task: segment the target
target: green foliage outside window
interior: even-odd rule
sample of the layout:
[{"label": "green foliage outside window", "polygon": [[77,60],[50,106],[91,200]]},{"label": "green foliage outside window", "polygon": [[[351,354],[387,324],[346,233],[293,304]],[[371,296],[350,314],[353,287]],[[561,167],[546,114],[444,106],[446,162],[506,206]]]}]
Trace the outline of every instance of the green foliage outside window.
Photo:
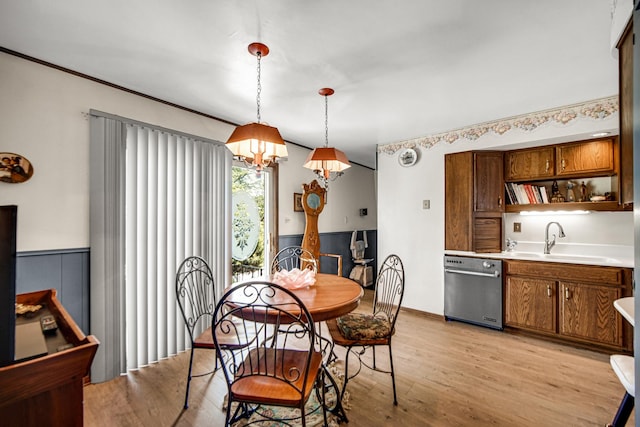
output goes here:
[{"label": "green foliage outside window", "polygon": [[246,266],[250,268],[259,269],[263,267],[264,263],[264,228],[265,216],[264,181],[264,174],[257,178],[255,171],[246,168],[238,167],[232,167],[232,193],[243,191],[253,196],[257,205],[260,221],[260,231],[256,248],[253,254],[247,259],[242,261],[232,260],[232,271],[234,275],[240,272],[248,270]]}]

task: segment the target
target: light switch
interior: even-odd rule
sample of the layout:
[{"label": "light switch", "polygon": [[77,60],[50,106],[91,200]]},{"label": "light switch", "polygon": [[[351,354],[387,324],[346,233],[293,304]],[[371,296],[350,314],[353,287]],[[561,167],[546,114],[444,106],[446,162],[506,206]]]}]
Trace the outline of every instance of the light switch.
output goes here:
[{"label": "light switch", "polygon": [[513,227],[513,231],[516,232],[521,232],[521,223],[519,222],[514,222]]},{"label": "light switch", "polygon": [[430,209],[430,200],[423,200],[423,209]]}]

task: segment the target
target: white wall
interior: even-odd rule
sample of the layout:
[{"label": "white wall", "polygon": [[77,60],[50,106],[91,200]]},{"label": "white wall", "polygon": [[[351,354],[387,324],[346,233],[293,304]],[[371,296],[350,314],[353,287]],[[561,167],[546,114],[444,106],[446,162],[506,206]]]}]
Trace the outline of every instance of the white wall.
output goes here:
[{"label": "white wall", "polygon": [[[443,296],[444,282],[442,262],[444,251],[444,157],[446,153],[480,149],[509,149],[521,146],[562,142],[589,138],[592,132],[617,130],[618,114],[614,115],[605,120],[597,121],[593,120],[577,122],[562,126],[552,125],[529,132],[514,130],[500,136],[488,134],[474,142],[465,140],[451,144],[441,143],[429,149],[419,147],[419,161],[412,167],[406,168],[399,165],[397,152],[392,155],[380,153],[378,159],[378,259],[390,253],[397,253],[403,259],[406,275],[405,306],[430,313],[443,314]],[[631,212],[617,213],[602,213],[587,215],[579,220],[579,226],[568,226],[567,234],[573,241],[583,243],[604,243],[626,245],[632,244],[633,221]],[[522,219],[523,229],[532,238],[544,239],[544,229],[540,230],[534,219]],[[430,199],[432,209],[422,210],[423,199]],[[557,218],[562,223],[568,223],[568,218]],[[523,234],[512,236],[519,241]],[[512,228],[512,218],[508,224]]]},{"label": "white wall", "polygon": [[[377,209],[375,195],[375,173],[370,169],[352,164],[351,168],[347,169],[342,176],[329,183],[327,202],[318,220],[318,233],[371,229],[375,229],[377,225]],[[289,155],[287,160],[281,164],[279,191],[279,235],[303,234],[305,219],[304,212],[293,212],[293,193],[302,193],[302,185],[311,183],[315,177],[311,170],[301,167],[310,152],[308,149],[290,144],[288,148]],[[363,217],[358,216],[360,208],[368,208],[368,215]]]},{"label": "white wall", "polygon": [[[0,205],[15,204],[19,206],[17,251],[81,248],[89,246],[89,128],[88,111],[93,109],[219,141],[225,141],[233,130],[233,126],[160,103],[0,52],[0,152],[20,153],[32,162],[35,172],[29,181],[19,184],[0,183]],[[373,171],[355,165],[331,186],[328,205],[320,220],[320,232],[348,230],[358,227],[375,228],[376,222]],[[292,192],[301,192],[301,183],[311,181],[312,173],[301,166],[309,150],[290,145],[291,158],[280,167],[280,203],[283,213],[280,223],[280,234],[302,233],[304,229],[304,216],[292,211]],[[370,214],[362,220],[356,215],[359,207],[368,207]]]}]

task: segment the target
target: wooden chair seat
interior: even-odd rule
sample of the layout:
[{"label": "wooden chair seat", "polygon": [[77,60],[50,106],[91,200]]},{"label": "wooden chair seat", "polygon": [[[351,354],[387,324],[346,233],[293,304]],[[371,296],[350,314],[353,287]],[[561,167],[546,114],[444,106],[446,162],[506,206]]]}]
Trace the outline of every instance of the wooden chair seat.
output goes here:
[{"label": "wooden chair seat", "polygon": [[[253,349],[238,370],[242,374],[239,379],[232,384],[231,391],[236,399],[248,401],[256,400],[269,405],[288,406],[294,407],[300,405],[301,400],[306,402],[313,390],[313,384],[317,377],[322,363],[322,356],[320,352],[312,352],[306,385],[304,383],[304,371],[309,352],[285,349],[269,349],[260,352],[260,357],[257,356],[257,350]],[[246,376],[245,367],[253,373],[260,375]],[[284,377],[289,372],[293,377],[300,376],[296,379]],[[302,396],[300,390],[304,390],[306,395]]]},{"label": "wooden chair seat", "polygon": [[[212,325],[216,350],[228,387],[228,402],[226,409],[225,425],[230,426],[242,419],[248,419],[255,415],[262,418],[257,424],[277,425],[272,415],[262,414],[258,407],[263,405],[297,408],[300,412],[300,420],[302,427],[306,425],[305,405],[315,389],[320,405],[315,409],[321,409],[326,426],[327,418],[323,386],[319,378],[324,378],[322,354],[316,346],[317,341],[315,325],[312,316],[302,301],[291,291],[277,284],[264,281],[244,282],[227,290],[216,307]],[[281,420],[286,424],[291,420],[290,415]],[[246,339],[254,334],[256,339]],[[224,343],[232,338],[231,344]]]},{"label": "wooden chair seat", "polygon": [[194,339],[193,343],[193,347],[199,348],[216,349],[213,341],[212,330],[210,326],[204,332]]}]

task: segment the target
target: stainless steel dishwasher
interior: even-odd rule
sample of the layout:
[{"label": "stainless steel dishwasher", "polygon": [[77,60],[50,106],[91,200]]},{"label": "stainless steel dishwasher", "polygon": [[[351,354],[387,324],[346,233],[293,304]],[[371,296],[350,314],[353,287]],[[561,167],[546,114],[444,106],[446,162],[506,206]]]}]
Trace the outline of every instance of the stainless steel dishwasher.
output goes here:
[{"label": "stainless steel dishwasher", "polygon": [[446,320],[457,320],[497,329],[503,330],[503,298],[502,275],[502,261],[500,260],[444,255],[444,315]]}]

